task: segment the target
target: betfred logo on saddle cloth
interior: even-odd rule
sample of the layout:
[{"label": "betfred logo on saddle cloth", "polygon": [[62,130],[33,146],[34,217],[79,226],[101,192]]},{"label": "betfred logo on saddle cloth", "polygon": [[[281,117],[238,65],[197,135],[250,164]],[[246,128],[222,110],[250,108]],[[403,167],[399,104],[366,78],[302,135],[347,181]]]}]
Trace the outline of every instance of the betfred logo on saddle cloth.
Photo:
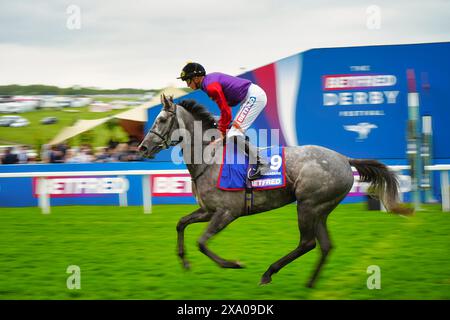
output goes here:
[{"label": "betfred logo on saddle cloth", "polygon": [[[249,168],[248,158],[237,152],[237,148],[228,148],[226,144],[224,147],[223,160],[219,174],[217,185],[217,188],[228,191],[238,191],[245,190],[247,173]],[[267,157],[271,170],[257,179],[252,181],[251,182],[253,190],[264,190],[282,188],[286,186],[285,162],[284,147],[272,146],[260,152],[262,156]]]}]

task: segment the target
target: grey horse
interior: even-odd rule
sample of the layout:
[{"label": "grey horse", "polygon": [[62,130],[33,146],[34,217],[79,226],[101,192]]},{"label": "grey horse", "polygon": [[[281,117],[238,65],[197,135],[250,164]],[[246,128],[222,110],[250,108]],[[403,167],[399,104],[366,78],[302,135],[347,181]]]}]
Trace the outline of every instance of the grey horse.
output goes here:
[{"label": "grey horse", "polygon": [[[270,283],[273,275],[289,263],[315,248],[318,241],[321,251],[321,257],[307,285],[313,287],[332,247],[326,223],[328,216],[350,191],[354,182],[352,166],[359,172],[361,181],[371,183],[369,190],[382,201],[387,210],[401,214],[411,214],[413,210],[402,206],[398,203],[398,183],[395,175],[383,164],[375,160],[350,159],[332,150],[320,146],[308,145],[306,146],[285,147],[286,186],[279,189],[255,191],[251,214],[260,213],[284,206],[296,201],[300,238],[298,246],[290,252],[272,264],[262,276],[261,284]],[[212,154],[212,159],[222,159],[222,144],[211,144],[211,139],[202,140],[198,143],[193,142],[195,122],[201,121],[201,132],[211,131],[215,137],[219,137],[219,132],[216,128],[214,117],[202,106],[191,100],[174,103],[172,98],[161,95],[163,107],[153,125],[140,145],[139,150],[145,157],[153,158],[159,151],[178,144],[182,147],[184,161],[192,178],[192,189],[200,207],[190,214],[180,219],[177,225],[178,239],[178,254],[185,268],[191,267],[185,255],[184,238],[184,229],[192,223],[209,222],[206,230],[198,241],[199,250],[223,268],[243,268],[241,263],[222,258],[210,250],[207,245],[208,240],[238,218],[250,214],[246,211],[244,191],[222,191],[216,187],[221,162],[207,160],[193,161],[195,152],[203,154]]]}]

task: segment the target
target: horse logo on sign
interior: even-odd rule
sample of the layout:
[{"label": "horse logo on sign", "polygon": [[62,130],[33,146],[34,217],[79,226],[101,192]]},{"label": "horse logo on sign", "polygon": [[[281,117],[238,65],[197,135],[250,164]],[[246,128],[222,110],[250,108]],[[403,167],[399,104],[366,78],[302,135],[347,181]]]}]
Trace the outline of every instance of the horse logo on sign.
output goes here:
[{"label": "horse logo on sign", "polygon": [[346,125],[344,126],[345,130],[350,131],[352,131],[358,133],[357,141],[358,140],[364,140],[368,138],[368,136],[372,129],[377,128],[379,128],[374,124],[369,123],[365,122],[361,122],[363,123],[359,123],[356,125]]}]

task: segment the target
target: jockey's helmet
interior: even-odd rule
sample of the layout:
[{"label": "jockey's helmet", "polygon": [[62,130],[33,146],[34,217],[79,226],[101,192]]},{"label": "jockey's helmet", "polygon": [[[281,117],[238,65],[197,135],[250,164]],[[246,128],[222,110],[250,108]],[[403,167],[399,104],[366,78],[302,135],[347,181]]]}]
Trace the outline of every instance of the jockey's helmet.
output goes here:
[{"label": "jockey's helmet", "polygon": [[188,62],[182,70],[181,74],[179,75],[181,76],[176,79],[180,79],[184,81],[191,79],[196,76],[205,76],[206,72],[203,66],[198,63],[192,62]]}]

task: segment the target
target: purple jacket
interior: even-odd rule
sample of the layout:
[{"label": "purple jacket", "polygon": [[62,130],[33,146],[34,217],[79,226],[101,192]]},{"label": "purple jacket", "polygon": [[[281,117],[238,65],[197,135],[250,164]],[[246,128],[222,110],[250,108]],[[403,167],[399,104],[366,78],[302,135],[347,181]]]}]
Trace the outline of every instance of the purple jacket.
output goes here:
[{"label": "purple jacket", "polygon": [[252,82],[248,80],[236,77],[221,73],[215,72],[206,75],[202,82],[201,89],[218,104],[221,112],[221,116],[218,125],[220,131],[225,134],[228,127],[231,121],[231,111],[230,106],[235,106],[242,102],[247,95],[248,89]]}]

